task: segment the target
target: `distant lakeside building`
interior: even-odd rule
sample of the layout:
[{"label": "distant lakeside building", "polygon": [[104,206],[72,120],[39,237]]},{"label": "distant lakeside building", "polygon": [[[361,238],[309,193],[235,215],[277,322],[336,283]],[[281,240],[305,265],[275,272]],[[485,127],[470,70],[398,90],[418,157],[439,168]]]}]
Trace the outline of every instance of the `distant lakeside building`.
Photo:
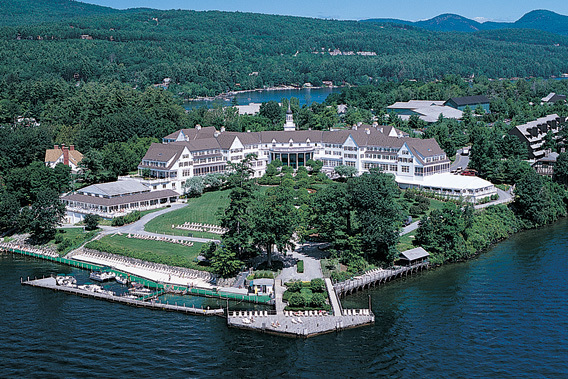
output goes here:
[{"label": "distant lakeside building", "polygon": [[456,97],[451,98],[444,103],[444,105],[463,111],[468,107],[473,111],[479,107],[481,107],[486,113],[490,113],[490,100],[487,96],[481,95],[476,96]]},{"label": "distant lakeside building", "polygon": [[387,107],[387,111],[393,112],[399,116],[404,121],[408,121],[412,115],[416,115],[422,120],[428,123],[433,123],[439,120],[440,116],[449,119],[461,119],[463,115],[463,111],[444,105],[444,101],[418,100],[411,100],[407,102],[397,102]]}]

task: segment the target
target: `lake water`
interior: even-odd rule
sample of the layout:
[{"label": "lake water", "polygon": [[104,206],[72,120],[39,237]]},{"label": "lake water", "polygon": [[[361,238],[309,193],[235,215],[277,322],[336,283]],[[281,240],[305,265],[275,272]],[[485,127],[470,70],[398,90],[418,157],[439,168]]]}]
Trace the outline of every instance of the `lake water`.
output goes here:
[{"label": "lake water", "polygon": [[[20,285],[20,276],[39,276],[58,272],[75,273],[86,279],[86,273],[63,266],[12,254],[0,254],[0,280],[2,292],[0,299],[0,377],[124,377],[129,378],[180,377],[256,377],[313,378],[317,377],[470,378],[568,378],[568,222],[564,220],[549,227],[521,233],[499,244],[478,258],[467,262],[451,265],[350,296],[343,301],[346,306],[366,306],[370,294],[376,319],[376,325],[307,339],[289,339],[227,328],[223,318],[203,317],[134,308]],[[196,298],[194,304],[216,306],[215,300]]]},{"label": "lake water", "polygon": [[[289,99],[293,97],[299,98],[300,106],[314,102],[322,103],[332,93],[337,93],[341,92],[342,88],[333,88],[325,87],[323,88],[310,88],[296,89],[274,90],[261,90],[250,92],[237,93],[232,97],[235,97],[238,105],[247,105],[250,103],[261,103],[271,101],[279,102],[284,98]],[[204,106],[210,108],[214,107],[215,105],[228,106],[232,105],[231,98],[228,100],[220,99],[216,99],[212,101],[205,100],[191,101],[183,104],[186,109],[200,108]]]}]

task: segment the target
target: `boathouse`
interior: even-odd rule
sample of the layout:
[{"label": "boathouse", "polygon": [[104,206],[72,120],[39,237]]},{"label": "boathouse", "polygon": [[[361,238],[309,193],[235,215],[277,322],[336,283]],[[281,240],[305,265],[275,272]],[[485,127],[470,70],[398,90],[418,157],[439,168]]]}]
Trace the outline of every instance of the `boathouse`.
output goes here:
[{"label": "boathouse", "polygon": [[411,266],[427,262],[430,254],[424,249],[422,247],[418,247],[413,249],[407,250],[400,253],[399,261],[401,265],[407,266]]}]

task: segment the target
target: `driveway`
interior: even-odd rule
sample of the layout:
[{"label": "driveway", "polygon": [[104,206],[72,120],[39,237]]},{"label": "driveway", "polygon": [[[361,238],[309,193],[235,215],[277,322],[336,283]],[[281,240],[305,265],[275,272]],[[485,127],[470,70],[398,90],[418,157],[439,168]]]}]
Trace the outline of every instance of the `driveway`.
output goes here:
[{"label": "driveway", "polygon": [[468,166],[469,162],[469,156],[467,156],[461,155],[461,150],[462,149],[458,150],[456,156],[456,160],[451,164],[450,169],[451,171],[455,170],[459,167],[463,168],[464,169]]}]

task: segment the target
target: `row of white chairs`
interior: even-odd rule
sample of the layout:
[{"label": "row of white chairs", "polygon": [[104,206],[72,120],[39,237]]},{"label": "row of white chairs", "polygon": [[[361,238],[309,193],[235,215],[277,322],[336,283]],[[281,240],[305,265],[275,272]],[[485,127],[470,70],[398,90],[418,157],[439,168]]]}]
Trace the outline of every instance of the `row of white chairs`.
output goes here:
[{"label": "row of white chairs", "polygon": [[369,309],[344,309],[343,311],[343,315],[346,316],[368,316],[371,314],[370,313]]},{"label": "row of white chairs", "polygon": [[146,235],[138,234],[128,234],[127,237],[130,238],[140,239],[147,240],[152,240],[166,242],[174,243],[183,245],[188,246],[193,246],[194,243],[191,241],[189,241],[173,238],[161,236]]}]

